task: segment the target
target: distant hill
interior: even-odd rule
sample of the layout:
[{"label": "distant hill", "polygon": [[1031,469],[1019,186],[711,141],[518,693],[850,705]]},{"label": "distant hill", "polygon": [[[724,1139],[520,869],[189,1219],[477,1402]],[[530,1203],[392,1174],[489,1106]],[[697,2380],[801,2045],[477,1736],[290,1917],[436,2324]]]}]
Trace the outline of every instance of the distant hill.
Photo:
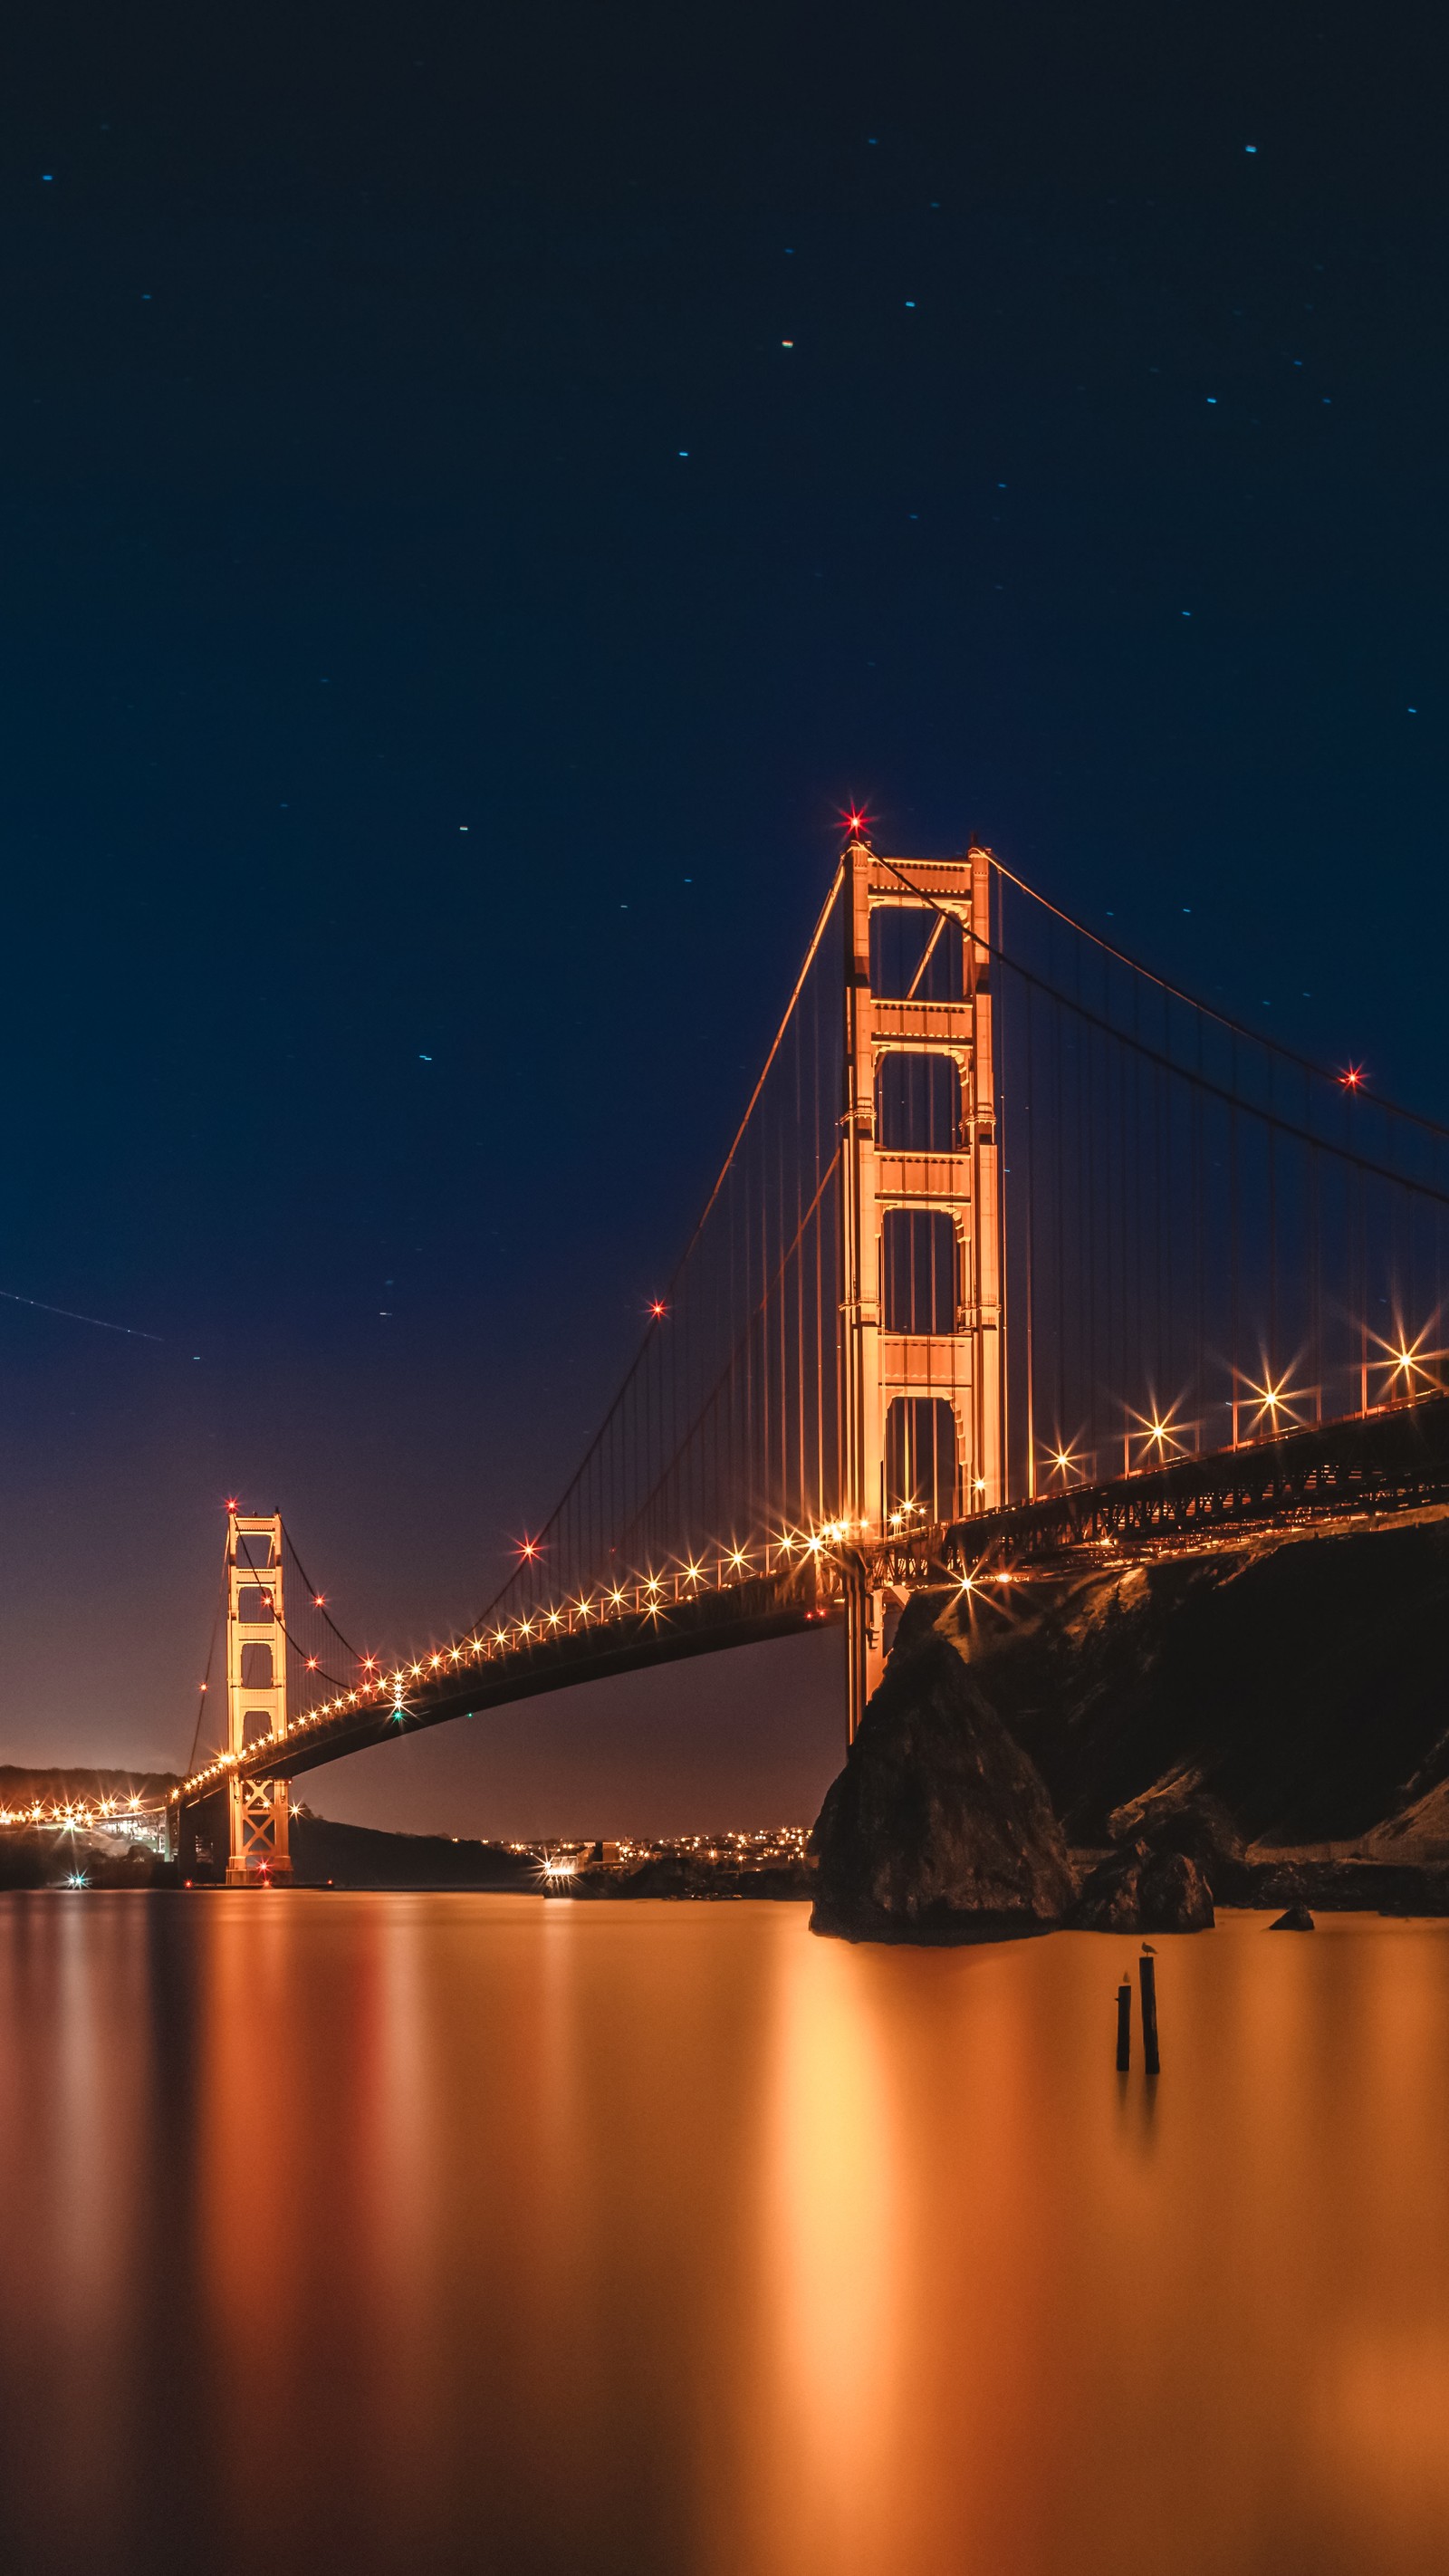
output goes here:
[{"label": "distant hill", "polygon": [[305,1810],[292,1818],[289,1839],[296,1884],[371,1889],[416,1889],[445,1888],[539,1893],[535,1857],[482,1841],[379,1831],[338,1823]]},{"label": "distant hill", "polygon": [[180,1775],[168,1772],[74,1767],[43,1769],[0,1764],[0,1808],[20,1809],[35,1805],[98,1804],[105,1796],[123,1802],[135,1794],[149,1802],[162,1798],[179,1783]]}]

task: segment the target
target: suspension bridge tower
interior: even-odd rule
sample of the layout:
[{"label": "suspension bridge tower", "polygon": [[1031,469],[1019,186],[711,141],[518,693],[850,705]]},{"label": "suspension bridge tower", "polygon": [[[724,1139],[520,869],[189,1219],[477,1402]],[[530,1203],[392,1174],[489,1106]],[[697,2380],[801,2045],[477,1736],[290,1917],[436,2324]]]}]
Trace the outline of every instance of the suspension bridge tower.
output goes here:
[{"label": "suspension bridge tower", "polygon": [[[955,860],[913,860],[899,868],[856,836],[845,852],[845,1095],[841,1208],[841,1424],[844,1509],[852,1523],[885,1534],[993,1509],[1003,1498],[1004,1317],[1001,1213],[990,974],[991,857],[978,847]],[[846,1595],[849,1729],[852,1740],[883,1666],[886,1594],[861,1583]]]},{"label": "suspension bridge tower", "polygon": [[[286,1724],[286,1635],[284,1623],[282,1522],[280,1516],[241,1515],[229,1512],[227,1547],[227,1747],[236,1756],[265,1737],[283,1735]],[[288,1841],[289,1785],[285,1780],[233,1778],[227,1783],[229,1842],[226,1884],[249,1885],[290,1880],[292,1872]]]}]

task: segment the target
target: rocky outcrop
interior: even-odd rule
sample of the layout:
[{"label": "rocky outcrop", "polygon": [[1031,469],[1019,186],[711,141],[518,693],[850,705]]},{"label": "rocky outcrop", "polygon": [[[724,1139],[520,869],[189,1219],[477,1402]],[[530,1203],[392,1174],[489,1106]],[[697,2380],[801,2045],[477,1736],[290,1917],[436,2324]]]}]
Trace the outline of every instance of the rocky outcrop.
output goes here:
[{"label": "rocky outcrop", "polygon": [[1180,1851],[1154,1851],[1140,1838],[1101,1862],[1088,1879],[1071,1919],[1074,1928],[1118,1932],[1193,1932],[1213,1928],[1215,1919],[1212,1890],[1194,1858]]},{"label": "rocky outcrop", "polygon": [[1123,1931],[1207,1928],[1215,1906],[1449,1915],[1449,1731],[1443,1712],[1442,1639],[1449,1612],[1449,1513],[1382,1527],[1256,1533],[1178,1558],[1075,1554],[997,1597],[994,1587],[921,1589],[906,1604],[884,1682],[817,1826],[821,1871],[817,1925],[919,1939],[973,1924],[1038,1924],[1065,1914],[1066,1845],[1099,1857],[1073,1920]]},{"label": "rocky outcrop", "polygon": [[814,1929],[867,1938],[960,1937],[973,1931],[1028,1929],[1058,1921],[1074,1901],[1075,1881],[1065,1843],[1040,1773],[1000,1719],[956,1645],[930,1628],[897,1645],[842,1771],[828,1792],[811,1844],[819,1864]]},{"label": "rocky outcrop", "polygon": [[1252,1904],[1255,1896],[1255,1870],[1246,1857],[1243,1838],[1223,1800],[1201,1790],[1192,1771],[1160,1783],[1109,1818],[1109,1832],[1114,1843],[1143,1842],[1156,1857],[1178,1854],[1193,1862],[1217,1903]]},{"label": "rocky outcrop", "polygon": [[[1361,1846],[1367,1858],[1400,1864],[1449,1863],[1449,1739],[1443,1681],[1443,1640],[1449,1613],[1449,1515],[1371,1527],[1258,1533],[1190,1556],[1038,1566],[1031,1584],[1012,1587],[1008,1605],[938,1591],[933,1617],[959,1630],[974,1673],[996,1712],[1037,1764],[1070,1843],[1099,1848],[1141,1832],[1156,1845],[1155,1817],[1181,1802],[1212,1800],[1250,1847]],[[1220,1903],[1246,1902],[1221,1883],[1221,1848],[1211,1860],[1193,1851]]]},{"label": "rocky outcrop", "polygon": [[1305,1903],[1297,1902],[1292,1905],[1267,1928],[1273,1931],[1292,1931],[1299,1932],[1315,1930],[1314,1917]]}]

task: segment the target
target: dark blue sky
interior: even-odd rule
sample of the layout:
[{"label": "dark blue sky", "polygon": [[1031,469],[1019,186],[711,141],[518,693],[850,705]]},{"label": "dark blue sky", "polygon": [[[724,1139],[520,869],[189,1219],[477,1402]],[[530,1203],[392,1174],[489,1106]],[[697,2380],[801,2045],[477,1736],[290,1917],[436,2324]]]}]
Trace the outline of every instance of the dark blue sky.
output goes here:
[{"label": "dark blue sky", "polygon": [[[0,1306],[0,1758],[180,1760],[188,1748],[228,1490],[284,1512],[350,1631],[376,1641],[448,1627],[486,1598],[502,1545],[561,1484],[718,1160],[829,874],[842,802],[864,796],[887,846],[922,852],[980,834],[1055,897],[1181,979],[1442,1114],[1445,327],[1444,56],[1436,10],[1046,8],[325,10],[100,12],[56,5],[23,32],[0,136],[4,477],[4,1289],[161,1336],[150,1342]],[[829,1673],[743,1689],[726,1659],[579,1712],[547,1709],[313,1787],[319,1804],[520,1831],[804,1814],[834,1759]]]}]

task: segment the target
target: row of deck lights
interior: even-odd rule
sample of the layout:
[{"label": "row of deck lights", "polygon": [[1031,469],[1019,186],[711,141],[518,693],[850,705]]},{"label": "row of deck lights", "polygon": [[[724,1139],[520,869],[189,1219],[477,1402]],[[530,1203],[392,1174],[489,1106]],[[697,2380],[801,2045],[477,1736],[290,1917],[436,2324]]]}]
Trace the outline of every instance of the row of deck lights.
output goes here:
[{"label": "row of deck lights", "polygon": [[[711,1583],[705,1561],[688,1560],[674,1575],[639,1579],[541,1611],[386,1671],[375,1657],[363,1657],[364,1677],[357,1688],[341,1692],[288,1724],[281,1737],[267,1737],[240,1753],[225,1751],[169,1793],[171,1803],[245,1766],[247,1755],[299,1737],[353,1709],[392,1697],[401,1715],[401,1696],[411,1681],[429,1681],[469,1663],[485,1662],[591,1623],[607,1624],[611,1617],[644,1616],[658,1621],[668,1607],[698,1596],[700,1589],[723,1590],[757,1570],[748,1551],[736,1548],[719,1555]],[[863,1537],[871,1525],[837,1518],[807,1535],[790,1529],[763,1547],[767,1572],[772,1551],[777,1561],[822,1560],[856,1528]],[[526,1542],[521,1553],[530,1560],[538,1554],[534,1543]]]},{"label": "row of deck lights", "polygon": [[61,1830],[87,1830],[104,1821],[140,1815],[142,1801],[137,1793],[126,1799],[104,1798],[92,1805],[81,1803],[50,1804],[33,1803],[28,1807],[0,1807],[0,1827],[22,1826],[38,1824]]},{"label": "row of deck lights", "polygon": [[[427,1681],[470,1662],[489,1661],[590,1622],[631,1615],[660,1619],[667,1604],[695,1598],[706,1579],[705,1563],[689,1560],[672,1577],[649,1577],[543,1611],[388,1671],[377,1669],[378,1658],[363,1657],[365,1677],[359,1688],[339,1693],[288,1724],[283,1740],[292,1738],[392,1692],[401,1716],[401,1696],[410,1681]],[[865,1539],[873,1524],[836,1518],[808,1535],[790,1529],[764,1547],[767,1572],[771,1551],[788,1566],[797,1558],[822,1560],[854,1530]],[[1137,1437],[1160,1455],[1185,1451],[1171,1412],[1166,1416],[1137,1417]],[[226,1751],[170,1793],[171,1801],[235,1770],[246,1755]],[[712,1589],[725,1589],[754,1570],[748,1551],[735,1548],[717,1558]],[[1298,1392],[1270,1379],[1264,1388],[1253,1388],[1275,1428]],[[1071,1446],[1045,1452],[1042,1463],[1069,1483],[1082,1475],[1084,1462]],[[925,1506],[911,1501],[890,1513],[886,1524],[890,1536],[906,1535],[928,1517]],[[1426,1372],[1416,1346],[1391,1353],[1396,1369]],[[535,1542],[525,1541],[520,1554],[531,1562],[538,1554]],[[976,1579],[962,1577],[961,1590],[975,1590]],[[1009,1572],[988,1577],[991,1582],[1010,1582]],[[12,1820],[0,1810],[0,1823]]]}]

